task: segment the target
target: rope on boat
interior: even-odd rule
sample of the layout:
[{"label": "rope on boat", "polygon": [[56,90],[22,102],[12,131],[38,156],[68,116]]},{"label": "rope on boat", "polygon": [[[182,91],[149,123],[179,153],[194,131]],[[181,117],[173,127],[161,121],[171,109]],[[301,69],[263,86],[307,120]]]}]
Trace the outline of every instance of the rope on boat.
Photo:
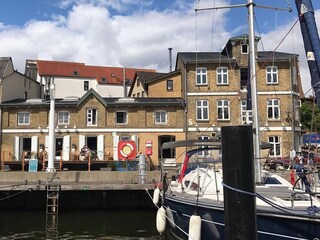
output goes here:
[{"label": "rope on boat", "polygon": [[296,214],[292,212],[298,212],[298,210],[296,210],[284,207],[277,204],[264,197],[258,193],[254,193],[238,189],[230,186],[222,182],[222,185],[228,189],[233,191],[248,195],[257,197],[258,198],[271,206],[281,211],[291,215],[294,216],[303,216],[311,218],[317,213],[319,212],[319,208],[315,207],[317,206],[312,206],[308,207],[307,211],[309,214],[310,215],[304,214]]},{"label": "rope on boat", "polygon": [[[183,233],[187,236],[190,237],[188,233],[186,232],[172,221],[172,220],[165,215],[165,218],[169,220],[171,223],[172,224],[176,227]],[[146,191],[152,202],[153,199],[148,190],[147,188]],[[158,205],[154,205],[158,208],[159,210],[159,206]],[[165,206],[162,207],[166,208]]]}]

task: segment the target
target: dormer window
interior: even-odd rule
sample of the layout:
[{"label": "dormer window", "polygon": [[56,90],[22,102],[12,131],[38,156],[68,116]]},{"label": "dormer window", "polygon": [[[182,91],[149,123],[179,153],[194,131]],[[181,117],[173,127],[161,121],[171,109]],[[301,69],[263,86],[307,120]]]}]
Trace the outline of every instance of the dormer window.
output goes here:
[{"label": "dormer window", "polygon": [[241,47],[241,53],[244,54],[248,54],[248,45],[246,44],[242,44]]},{"label": "dormer window", "polygon": [[102,77],[101,80],[102,82],[106,82],[108,80],[104,77]]},{"label": "dormer window", "polygon": [[73,75],[76,76],[80,75],[79,74],[79,72],[77,71],[73,71]]}]

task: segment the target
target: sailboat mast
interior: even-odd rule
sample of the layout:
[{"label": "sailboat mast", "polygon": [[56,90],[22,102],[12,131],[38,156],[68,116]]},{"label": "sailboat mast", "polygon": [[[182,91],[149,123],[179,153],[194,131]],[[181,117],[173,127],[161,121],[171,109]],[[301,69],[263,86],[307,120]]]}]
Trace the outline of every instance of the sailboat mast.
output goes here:
[{"label": "sailboat mast", "polygon": [[250,61],[250,74],[251,78],[250,80],[251,86],[253,117],[253,127],[255,135],[254,136],[254,150],[255,168],[256,172],[255,177],[255,181],[260,184],[261,180],[261,173],[260,156],[261,158],[260,149],[260,133],[259,120],[257,111],[258,107],[257,91],[256,76],[256,51],[255,44],[254,21],[254,5],[253,0],[248,0],[248,5],[247,3],[249,18],[249,43],[250,55],[249,53]]}]

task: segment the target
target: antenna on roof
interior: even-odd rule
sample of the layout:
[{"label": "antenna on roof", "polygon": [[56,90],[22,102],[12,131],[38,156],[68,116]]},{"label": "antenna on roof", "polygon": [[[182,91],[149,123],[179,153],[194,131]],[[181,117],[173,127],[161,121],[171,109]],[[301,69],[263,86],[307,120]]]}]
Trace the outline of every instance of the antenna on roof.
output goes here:
[{"label": "antenna on roof", "polygon": [[169,52],[169,72],[172,72],[172,48],[170,48],[172,47],[168,48]]}]

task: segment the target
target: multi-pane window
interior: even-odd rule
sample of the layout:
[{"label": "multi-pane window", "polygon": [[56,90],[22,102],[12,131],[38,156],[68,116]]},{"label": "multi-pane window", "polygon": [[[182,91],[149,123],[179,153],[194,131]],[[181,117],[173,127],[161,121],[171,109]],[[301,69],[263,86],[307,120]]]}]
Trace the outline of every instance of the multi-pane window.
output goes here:
[{"label": "multi-pane window", "polygon": [[87,109],[87,126],[97,126],[97,109]]},{"label": "multi-pane window", "polygon": [[280,157],[281,155],[281,143],[280,143],[281,141],[280,136],[270,136],[269,137],[268,136],[269,140],[270,145],[271,143],[270,156],[275,157]]},{"label": "multi-pane window", "polygon": [[30,123],[30,113],[28,112],[18,112],[18,125],[29,125]]},{"label": "multi-pane window", "polygon": [[219,85],[223,85],[228,84],[228,68],[226,67],[218,67],[217,70],[217,84]]},{"label": "multi-pane window", "polygon": [[280,118],[280,100],[278,99],[269,99],[267,102],[268,119],[273,120],[279,120]]},{"label": "multi-pane window", "polygon": [[128,120],[127,122],[127,115],[128,115],[126,111],[119,111],[117,112],[116,113],[116,124],[127,124]]},{"label": "multi-pane window", "polygon": [[89,81],[84,81],[84,91],[90,90],[89,89]]},{"label": "multi-pane window", "polygon": [[242,124],[247,124],[252,123],[253,119],[252,112],[252,110],[248,110],[247,107],[247,100],[241,100],[241,118]]},{"label": "multi-pane window", "polygon": [[207,68],[202,67],[198,67],[197,69],[196,67],[196,84],[199,85],[207,85]]},{"label": "multi-pane window", "polygon": [[[209,155],[209,150],[202,150],[204,151],[199,151],[198,154],[198,156],[204,156],[202,157],[207,156]],[[197,138],[200,140],[206,140],[210,138],[207,136],[201,136]],[[197,148],[199,149],[206,148],[208,147],[202,146],[200,147]]]},{"label": "multi-pane window", "polygon": [[230,111],[229,100],[218,100],[217,103],[218,119],[219,120],[230,120]]},{"label": "multi-pane window", "polygon": [[154,119],[155,117],[155,124],[166,124],[167,122],[167,112],[165,111],[157,111],[153,114],[155,114]]},{"label": "multi-pane window", "polygon": [[267,66],[266,69],[266,80],[267,84],[277,84],[278,82],[278,68],[275,66]]},{"label": "multi-pane window", "polygon": [[173,89],[173,80],[167,80],[167,89],[168,91],[172,91]]},{"label": "multi-pane window", "polygon": [[69,119],[70,113],[66,111],[61,111],[59,112],[58,113],[58,124],[69,124]]},{"label": "multi-pane window", "polygon": [[209,120],[209,114],[208,116],[209,110],[209,104],[208,100],[197,100],[196,103],[196,111],[197,111],[196,115],[196,119],[199,120]]}]

